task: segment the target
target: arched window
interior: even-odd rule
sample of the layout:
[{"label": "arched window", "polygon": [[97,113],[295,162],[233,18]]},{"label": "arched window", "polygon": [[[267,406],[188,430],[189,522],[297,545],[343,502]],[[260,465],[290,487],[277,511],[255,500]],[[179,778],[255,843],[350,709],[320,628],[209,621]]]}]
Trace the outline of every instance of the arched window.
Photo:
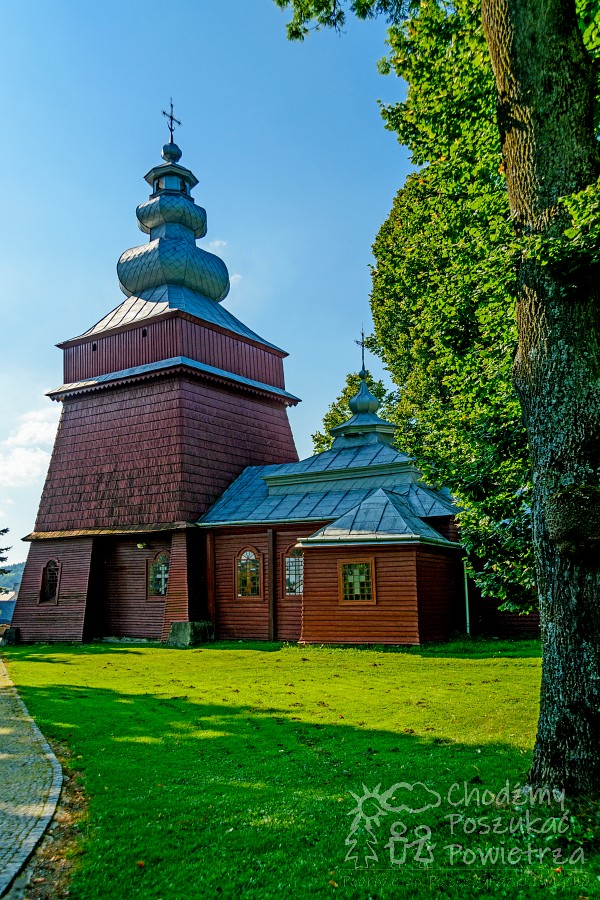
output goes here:
[{"label": "arched window", "polygon": [[156,555],[154,559],[149,561],[148,570],[148,597],[164,597],[167,593],[170,560],[168,552],[162,551]]},{"label": "arched window", "polygon": [[39,601],[41,603],[52,603],[56,604],[58,599],[60,576],[60,563],[55,559],[51,559],[46,564],[42,572],[42,577]]},{"label": "arched window", "polygon": [[238,597],[261,597],[261,585],[260,556],[253,548],[245,548],[238,556],[236,562],[236,591]]},{"label": "arched window", "polygon": [[292,545],[283,556],[283,597],[300,597],[303,593],[304,558],[302,550]]}]

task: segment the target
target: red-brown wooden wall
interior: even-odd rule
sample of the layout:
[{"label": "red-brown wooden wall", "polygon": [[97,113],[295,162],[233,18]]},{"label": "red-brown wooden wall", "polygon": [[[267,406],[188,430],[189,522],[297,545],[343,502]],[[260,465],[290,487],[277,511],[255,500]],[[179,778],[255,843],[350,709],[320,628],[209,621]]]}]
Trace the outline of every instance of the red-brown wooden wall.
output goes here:
[{"label": "red-brown wooden wall", "polygon": [[[274,526],[274,556],[271,570],[269,564],[269,532],[266,526],[232,529],[217,529],[213,531],[215,566],[215,592],[217,631],[219,637],[225,639],[268,639],[270,635],[270,592],[269,573],[273,570],[275,590],[273,638],[277,640],[296,641],[300,639],[302,605],[301,598],[283,598],[283,557],[288,548],[294,545],[299,538],[312,534],[326,523],[317,522],[308,524]],[[236,594],[235,572],[236,558],[245,547],[252,547],[261,555],[262,599],[238,598]]]},{"label": "red-brown wooden wall", "polygon": [[450,551],[434,548],[417,550],[417,576],[419,611],[419,634],[421,643],[447,640],[453,632],[464,632],[466,619],[462,578],[462,558],[459,551]]},{"label": "red-brown wooden wall", "polygon": [[[147,565],[160,551],[171,551],[170,535],[158,536],[137,535],[133,538],[99,539],[99,589],[93,598],[100,604],[97,620],[102,623],[101,631],[92,636],[138,637],[152,640],[160,640],[162,636],[165,607],[165,598],[147,598]],[[148,544],[143,550],[137,547],[138,542]]]},{"label": "red-brown wooden wall", "polygon": [[[303,613],[301,640],[310,643],[336,643],[419,644],[416,552],[413,547],[360,547],[355,548],[338,547],[305,548]],[[376,603],[339,603],[338,561],[349,562],[367,558],[374,558]]]},{"label": "red-brown wooden wall", "polygon": [[[20,588],[12,624],[19,629],[20,639],[26,641],[81,641],[83,636],[93,543],[91,537],[78,539],[35,541],[31,544]],[[57,560],[61,566],[58,601],[56,605],[47,603],[39,604],[42,572],[47,562],[52,559]]]},{"label": "red-brown wooden wall", "polygon": [[64,343],[64,383],[71,383],[97,376],[178,356],[182,356],[277,387],[285,388],[282,353],[225,332],[213,329],[207,324],[176,315],[171,315],[156,321],[148,321],[127,329]]}]

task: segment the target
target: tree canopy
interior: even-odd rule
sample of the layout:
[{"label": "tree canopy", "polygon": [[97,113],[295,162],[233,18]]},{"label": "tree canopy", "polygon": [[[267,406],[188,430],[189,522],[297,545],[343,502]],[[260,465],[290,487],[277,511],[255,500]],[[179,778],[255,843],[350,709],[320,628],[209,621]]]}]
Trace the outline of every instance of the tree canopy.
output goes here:
[{"label": "tree canopy", "polygon": [[[540,714],[530,778],[534,785],[557,785],[573,793],[599,793],[600,687],[600,376],[600,146],[598,138],[600,18],[599,0],[481,0],[481,20],[494,77],[498,134],[502,155],[498,173],[505,175],[513,242],[507,233],[506,254],[496,240],[492,182],[485,180],[486,145],[470,158],[474,170],[484,160],[478,180],[490,195],[469,204],[469,172],[460,173],[461,152],[453,156],[455,142],[472,144],[470,91],[459,91],[455,108],[441,111],[432,93],[411,119],[410,99],[389,114],[388,121],[402,139],[417,144],[414,160],[426,168],[407,184],[400,206],[411,231],[411,195],[426,205],[431,193],[408,195],[414,184],[439,192],[439,206],[431,205],[432,234],[451,234],[457,207],[465,216],[453,244],[456,258],[471,252],[478,275],[470,287],[483,286],[486,293],[487,256],[480,252],[477,220],[481,216],[491,231],[490,254],[498,253],[489,295],[502,285],[515,296],[518,345],[511,376],[526,426],[532,473],[532,542],[542,627],[543,660]],[[463,78],[477,52],[471,42],[464,53],[452,37],[443,56],[438,54],[439,38],[457,16],[468,15],[469,3],[427,0],[419,4],[381,3],[374,0],[276,0],[280,6],[294,8],[293,26],[301,37],[312,25],[342,27],[347,8],[361,18],[383,13],[392,22],[392,64],[418,80],[430,68],[432,58],[442,65],[458,51],[464,64],[454,71],[454,84],[468,84]],[[468,356],[477,345],[477,331],[461,326],[472,321],[467,303],[449,306],[445,316],[460,323],[453,340],[456,358]],[[422,362],[424,403],[434,385],[447,386],[447,371],[435,355],[435,328],[425,333],[423,356],[434,347],[430,371]],[[481,356],[480,379],[503,378],[502,353]],[[428,36],[423,32],[416,52],[414,24],[422,12],[439,11],[442,16]],[[454,267],[454,256],[449,252],[441,269],[447,281],[467,276],[465,266]],[[466,396],[476,408],[480,394],[467,365],[463,374]],[[493,333],[494,313],[483,322],[474,314],[480,334]],[[448,183],[458,190],[449,209],[446,204]],[[501,263],[512,255],[514,266],[504,269]],[[402,281],[398,272],[390,278],[390,285]],[[406,315],[415,315],[415,298]],[[440,144],[431,156],[428,147]],[[456,159],[458,168],[446,168]]]},{"label": "tree canopy", "polygon": [[[409,150],[419,171],[410,176],[395,198],[393,208],[376,239],[371,304],[375,330],[369,346],[382,357],[398,390],[388,401],[387,415],[399,425],[398,446],[414,455],[430,484],[450,487],[459,504],[462,536],[472,562],[472,574],[482,591],[513,607],[528,609],[534,602],[530,531],[530,482],[525,430],[510,373],[518,340],[512,291],[515,240],[510,219],[495,113],[494,81],[476,0],[423,0],[414,14],[389,30],[389,55],[380,67],[406,79],[409,88],[405,102],[382,109],[386,125]],[[346,397],[346,390],[328,414]]]}]

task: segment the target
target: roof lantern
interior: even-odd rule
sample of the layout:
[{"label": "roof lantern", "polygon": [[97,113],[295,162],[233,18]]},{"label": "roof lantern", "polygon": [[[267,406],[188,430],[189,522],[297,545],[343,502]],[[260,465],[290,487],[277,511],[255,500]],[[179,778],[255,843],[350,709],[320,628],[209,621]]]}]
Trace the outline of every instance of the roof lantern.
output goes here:
[{"label": "roof lantern", "polygon": [[179,164],[182,152],[173,141],[173,122],[179,122],[174,118],[171,103],[170,124],[170,140],[162,149],[163,163],[154,167],[144,176],[152,190],[149,199],[137,207],[136,213],[140,229],[150,237],[150,243],[124,251],[117,264],[117,272],[121,289],[128,297],[165,285],[183,286],[215,302],[221,302],[228,294],[230,285],[227,267],[219,257],[198,247],[195,240],[205,236],[207,231],[206,211],[195,204],[190,192],[199,182],[192,172]]},{"label": "roof lantern", "polygon": [[353,416],[342,424],[330,430],[330,435],[335,438],[331,449],[342,449],[346,446],[359,446],[365,443],[392,443],[397,426],[392,423],[382,419],[376,414],[381,402],[369,390],[366,380],[368,373],[363,367],[359,374],[361,381],[358,392],[348,403]]}]

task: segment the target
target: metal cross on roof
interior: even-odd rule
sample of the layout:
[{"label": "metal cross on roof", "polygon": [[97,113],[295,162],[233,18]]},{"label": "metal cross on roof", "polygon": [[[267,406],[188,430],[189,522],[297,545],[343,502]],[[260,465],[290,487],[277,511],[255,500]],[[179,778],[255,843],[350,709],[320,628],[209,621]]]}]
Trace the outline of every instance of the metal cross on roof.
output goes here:
[{"label": "metal cross on roof", "polygon": [[361,329],[361,340],[355,340],[356,344],[361,347],[362,361],[362,371],[366,370],[365,369],[365,347],[366,343],[365,340],[364,325]]},{"label": "metal cross on roof", "polygon": [[173,102],[171,97],[170,99],[170,112],[162,111],[162,115],[168,119],[169,123],[168,127],[170,132],[170,142],[173,143],[174,122],[181,127],[182,124],[181,121],[175,118],[173,112]]}]

